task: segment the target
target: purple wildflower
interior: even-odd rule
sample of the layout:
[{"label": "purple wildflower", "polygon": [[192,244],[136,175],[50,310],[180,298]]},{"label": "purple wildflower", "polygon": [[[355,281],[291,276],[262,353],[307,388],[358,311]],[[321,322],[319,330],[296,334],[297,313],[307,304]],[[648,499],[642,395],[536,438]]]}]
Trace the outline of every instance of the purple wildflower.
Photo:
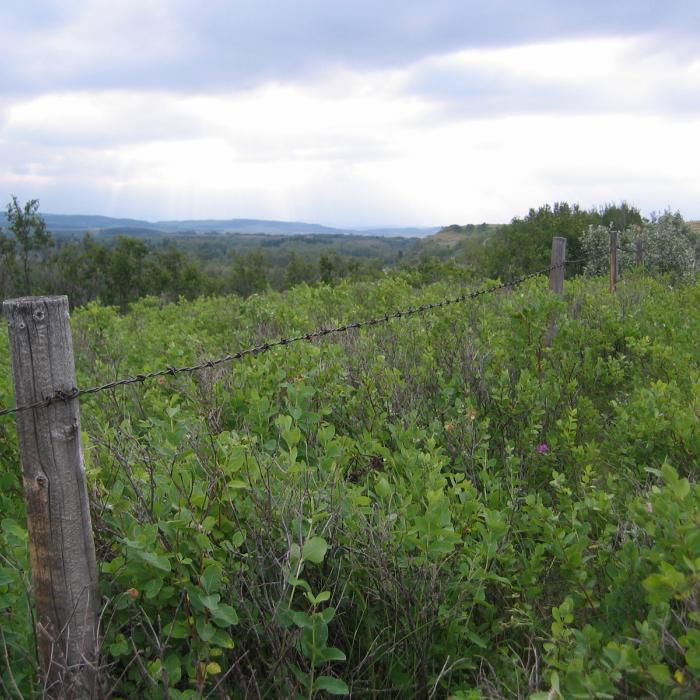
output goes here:
[{"label": "purple wildflower", "polygon": [[550,449],[548,444],[545,442],[541,442],[543,443],[538,444],[536,449],[538,453],[545,454],[543,453],[548,453]]}]

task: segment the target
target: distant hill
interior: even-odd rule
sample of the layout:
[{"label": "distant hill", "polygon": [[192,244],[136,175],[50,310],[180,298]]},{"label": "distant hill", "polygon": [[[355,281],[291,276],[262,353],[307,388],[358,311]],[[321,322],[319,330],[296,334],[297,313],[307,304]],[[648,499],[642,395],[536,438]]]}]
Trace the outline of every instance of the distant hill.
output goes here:
[{"label": "distant hill", "polygon": [[[271,234],[275,235],[344,234],[391,237],[424,237],[438,232],[440,227],[386,227],[353,229],[336,228],[313,223],[249,219],[231,219],[179,220],[151,222],[143,220],[92,215],[66,215],[46,213],[42,215],[50,231],[58,236],[82,234],[88,231],[98,236],[130,235],[141,237],[162,234],[168,235],[219,234]],[[6,225],[5,216],[0,215],[0,225]]]},{"label": "distant hill", "polygon": [[381,236],[388,236],[393,237],[398,236],[423,238],[435,234],[441,230],[440,227],[419,227],[381,228],[361,228],[355,231],[349,232],[362,235]]},{"label": "distant hill", "polygon": [[152,225],[158,229],[172,233],[186,232],[191,233],[246,233],[257,234],[261,233],[294,235],[303,234],[319,234],[327,233],[336,234],[345,232],[339,229],[311,223],[248,219],[238,219],[212,220],[193,220],[159,221]]},{"label": "distant hill", "polygon": [[483,224],[451,225],[444,227],[434,234],[424,238],[424,243],[430,243],[437,246],[451,248],[455,247],[468,238],[478,238],[483,239],[495,233],[501,224],[493,224],[481,223]]},{"label": "distant hill", "polygon": [[75,215],[41,214],[50,230],[57,233],[64,231],[97,231],[114,228],[127,228],[155,230],[155,225],[147,221],[127,218],[118,218],[94,215]]}]

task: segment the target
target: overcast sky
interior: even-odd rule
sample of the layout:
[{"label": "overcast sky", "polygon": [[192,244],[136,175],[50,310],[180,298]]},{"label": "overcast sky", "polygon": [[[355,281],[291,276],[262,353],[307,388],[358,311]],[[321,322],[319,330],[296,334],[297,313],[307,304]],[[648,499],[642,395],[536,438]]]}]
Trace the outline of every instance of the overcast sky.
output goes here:
[{"label": "overcast sky", "polygon": [[544,203],[565,200],[591,206],[625,199],[648,213],[672,207],[689,219],[700,219],[700,0],[66,0],[1,0],[0,13],[0,205],[16,193],[21,199],[40,198],[43,212],[100,214],[151,219],[248,217],[302,220],[342,226],[403,225],[504,222]]}]

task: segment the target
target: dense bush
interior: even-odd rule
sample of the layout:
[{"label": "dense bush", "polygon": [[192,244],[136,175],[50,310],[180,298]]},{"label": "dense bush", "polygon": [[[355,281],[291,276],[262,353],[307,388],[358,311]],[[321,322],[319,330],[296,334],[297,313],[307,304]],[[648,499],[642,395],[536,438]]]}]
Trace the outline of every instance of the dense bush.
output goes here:
[{"label": "dense bush", "polygon": [[[567,239],[567,256],[569,260],[579,260],[584,252],[582,243],[588,229],[602,227],[606,230],[610,227],[620,230],[642,225],[642,218],[638,209],[623,201],[620,205],[609,203],[603,206],[586,210],[575,204],[557,202],[552,205],[546,204],[536,209],[532,207],[524,218],[516,217],[508,224],[497,227],[496,232],[480,239],[473,235],[465,238],[458,256],[466,256],[468,261],[477,260],[482,269],[492,276],[513,276],[545,268],[550,264],[552,237],[563,237]],[[570,270],[580,272],[581,268],[572,266]]]},{"label": "dense bush", "polygon": [[[85,398],[82,408],[85,454],[104,601],[102,663],[113,698],[314,697],[351,692],[354,697],[493,698],[696,697],[700,691],[700,487],[696,482],[698,453],[700,288],[630,278],[614,297],[600,280],[575,280],[563,299],[550,295],[542,278],[507,293],[316,343],[292,345],[225,367]],[[268,338],[456,294],[456,281],[416,288],[416,272],[378,282],[295,288],[286,294],[200,300],[165,306],[150,298],[135,304],[128,315],[94,304],[74,313],[73,326],[80,385],[215,355]],[[0,425],[0,552],[0,601],[3,693],[37,693],[21,481],[13,426],[5,420]],[[10,403],[7,349],[0,349],[0,403]]]},{"label": "dense bush", "polygon": [[[696,269],[696,248],[698,244],[698,237],[684,221],[679,213],[666,212],[659,216],[655,216],[642,226],[628,227],[618,231],[618,267],[621,272],[629,271],[636,265],[635,250],[637,238],[641,239],[642,244],[644,269],[650,272],[670,275],[675,279],[688,279]],[[610,228],[603,225],[589,226],[581,241],[582,252],[588,260],[585,267],[586,274],[606,274],[609,266],[608,255],[610,248]]]},{"label": "dense bush", "polygon": [[484,263],[489,273],[495,276],[511,276],[544,268],[550,264],[552,237],[567,237],[567,254],[570,259],[578,259],[581,253],[580,239],[589,226],[601,222],[601,213],[596,210],[584,210],[577,205],[559,201],[552,206],[546,205],[530,210],[524,218],[515,217],[509,224],[500,227],[497,233],[484,249]]}]

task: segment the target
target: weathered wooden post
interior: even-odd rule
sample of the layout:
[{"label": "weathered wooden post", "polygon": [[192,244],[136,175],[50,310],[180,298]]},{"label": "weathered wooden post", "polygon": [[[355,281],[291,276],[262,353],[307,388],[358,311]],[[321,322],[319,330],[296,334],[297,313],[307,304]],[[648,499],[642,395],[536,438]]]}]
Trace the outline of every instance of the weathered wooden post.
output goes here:
[{"label": "weathered wooden post", "polygon": [[554,292],[561,295],[563,294],[565,271],[566,247],[567,239],[562,237],[554,237],[552,241],[551,266],[549,284],[549,289]]},{"label": "weathered wooden post", "polygon": [[617,256],[618,248],[618,232],[610,229],[610,292],[615,293],[616,291],[618,275],[618,260]]},{"label": "weathered wooden post", "polygon": [[642,237],[638,235],[635,240],[635,262],[638,267],[641,267],[643,264],[643,242]]},{"label": "weathered wooden post", "polygon": [[[47,406],[18,412],[16,417],[27,511],[30,555],[36,611],[36,628],[39,657],[45,686],[44,697],[63,700],[101,697],[97,670],[99,601],[96,560],[80,439],[81,433],[78,399],[54,402]],[[4,301],[3,308],[9,328],[16,403],[21,406],[73,391],[76,382],[67,296],[29,297]]]},{"label": "weathered wooden post", "polygon": [[[562,237],[554,237],[552,241],[552,246],[549,285],[549,289],[556,294],[563,295],[565,271],[566,251],[566,245],[567,239]],[[558,330],[557,324],[556,313],[550,320],[549,327],[545,341],[545,347],[551,347]]]}]

